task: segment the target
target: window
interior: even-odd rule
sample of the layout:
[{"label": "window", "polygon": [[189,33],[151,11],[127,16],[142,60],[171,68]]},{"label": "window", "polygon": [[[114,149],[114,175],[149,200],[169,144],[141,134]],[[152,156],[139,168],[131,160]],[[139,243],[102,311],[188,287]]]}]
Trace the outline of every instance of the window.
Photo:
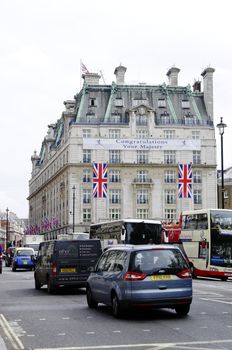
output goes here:
[{"label": "window", "polygon": [[86,163],[91,163],[91,150],[87,149],[86,149],[84,150],[83,151],[83,162]]},{"label": "window", "polygon": [[202,172],[197,170],[196,170],[194,171],[193,172],[193,183],[201,183],[202,181]]},{"label": "window", "polygon": [[176,209],[165,209],[165,213],[164,214],[165,220],[169,220],[172,221],[176,220]]},{"label": "window", "polygon": [[161,114],[160,118],[161,116],[161,124],[168,125],[166,124],[170,124],[170,118],[168,113],[167,112],[162,114]]},{"label": "window", "polygon": [[83,203],[86,204],[91,202],[91,190],[89,189],[83,189]]},{"label": "window", "polygon": [[146,126],[148,124],[148,120],[146,115],[136,115],[136,125],[139,126]]},{"label": "window", "polygon": [[120,182],[120,171],[118,170],[110,170],[109,173],[109,182]]},{"label": "window", "polygon": [[112,139],[119,139],[121,135],[120,134],[120,129],[110,129],[109,132],[109,138]]},{"label": "window", "polygon": [[91,129],[83,129],[82,132],[83,138],[91,138]]},{"label": "window", "polygon": [[165,190],[165,204],[175,204],[176,202],[176,190]]},{"label": "window", "polygon": [[137,172],[137,181],[140,182],[148,182],[148,171],[144,170],[140,170],[138,171]]},{"label": "window", "polygon": [[114,105],[117,107],[123,107],[123,99],[121,98],[116,98],[114,101]]},{"label": "window", "polygon": [[83,172],[83,182],[91,182],[91,174],[89,169],[84,169]]},{"label": "window", "polygon": [[194,190],[193,192],[194,204],[202,204],[202,194],[201,190]]},{"label": "window", "polygon": [[224,190],[224,198],[229,198],[229,194],[228,190]]},{"label": "window", "polygon": [[137,193],[137,204],[148,204],[148,190],[138,190]]},{"label": "window", "polygon": [[164,99],[158,99],[158,107],[161,108],[166,108],[166,100]]},{"label": "window", "polygon": [[112,116],[111,114],[111,119],[109,120],[113,123],[120,123],[121,121],[121,117],[122,116],[118,115],[113,114]]},{"label": "window", "polygon": [[174,139],[175,137],[175,130],[164,130],[164,138],[167,139]]},{"label": "window", "polygon": [[110,204],[117,204],[121,202],[121,193],[120,189],[112,189],[114,190],[110,190],[109,195],[109,200]]},{"label": "window", "polygon": [[121,159],[121,154],[120,150],[109,150],[109,162],[112,163],[120,163]]},{"label": "window", "polygon": [[148,137],[148,131],[146,130],[136,130],[136,138],[139,139],[143,139]]},{"label": "window", "polygon": [[192,139],[200,139],[200,131],[195,131],[197,130],[193,131],[192,132]]},{"label": "window", "polygon": [[190,108],[190,104],[188,100],[182,100],[182,108],[185,109],[189,109]]},{"label": "window", "polygon": [[110,210],[109,208],[109,219],[112,220],[116,220],[121,218],[121,213],[120,209],[115,208],[111,208]]},{"label": "window", "polygon": [[176,181],[176,172],[173,170],[166,170],[164,174],[164,182],[167,183],[175,183]]},{"label": "window", "polygon": [[184,121],[185,125],[193,125],[194,123],[194,119],[193,115],[188,115],[184,116]]},{"label": "window", "polygon": [[91,209],[85,208],[83,210],[83,222],[91,222]]},{"label": "window", "polygon": [[89,106],[92,107],[96,106],[96,98],[90,98],[89,101]]},{"label": "window", "polygon": [[200,164],[201,162],[201,151],[193,151],[193,164]]},{"label": "window", "polygon": [[174,151],[164,151],[164,163],[167,164],[175,164],[176,162],[176,152]]},{"label": "window", "polygon": [[137,163],[140,164],[147,164],[148,162],[148,151],[146,150],[138,150],[137,153]]},{"label": "window", "polygon": [[149,215],[148,210],[149,209],[142,208],[138,208],[136,213],[136,217],[139,219],[148,219],[148,213]]}]

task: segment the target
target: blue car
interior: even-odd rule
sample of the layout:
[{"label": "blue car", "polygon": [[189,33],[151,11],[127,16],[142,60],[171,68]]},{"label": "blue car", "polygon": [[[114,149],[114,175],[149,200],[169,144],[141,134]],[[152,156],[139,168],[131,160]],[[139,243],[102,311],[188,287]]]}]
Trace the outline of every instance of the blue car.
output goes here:
[{"label": "blue car", "polygon": [[35,266],[35,252],[33,248],[21,247],[20,248],[16,248],[15,251],[12,263],[12,271],[16,271],[17,268],[24,269],[33,270]]},{"label": "blue car", "polygon": [[119,317],[123,311],[129,308],[145,307],[166,308],[174,309],[179,316],[186,316],[190,309],[190,305],[192,301],[192,278],[190,268],[186,259],[182,252],[177,246],[169,245],[145,245],[141,246],[125,245],[118,245],[110,248],[102,254],[95,268],[95,271],[91,273],[87,281],[87,303],[90,308],[96,308],[99,303],[110,305],[114,316]]}]

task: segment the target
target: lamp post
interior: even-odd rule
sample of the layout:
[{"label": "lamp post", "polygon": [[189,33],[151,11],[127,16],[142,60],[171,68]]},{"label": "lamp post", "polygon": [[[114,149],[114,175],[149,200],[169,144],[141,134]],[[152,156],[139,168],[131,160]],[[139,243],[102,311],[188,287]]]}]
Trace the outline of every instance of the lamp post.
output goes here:
[{"label": "lamp post", "polygon": [[8,245],[8,240],[9,236],[8,238],[9,229],[8,222],[9,224],[8,214],[9,210],[7,206],[6,211],[6,240],[5,247],[5,251],[7,251]]},{"label": "lamp post", "polygon": [[223,140],[224,130],[227,126],[224,122],[223,124],[223,119],[221,116],[220,121],[220,122],[221,123],[217,124],[217,128],[219,129],[219,133],[221,137],[221,189],[222,205],[222,209],[224,209],[224,170],[223,153]]},{"label": "lamp post", "polygon": [[73,208],[72,212],[73,216],[73,234],[75,230],[75,191],[76,189],[75,184],[72,188],[73,192]]}]

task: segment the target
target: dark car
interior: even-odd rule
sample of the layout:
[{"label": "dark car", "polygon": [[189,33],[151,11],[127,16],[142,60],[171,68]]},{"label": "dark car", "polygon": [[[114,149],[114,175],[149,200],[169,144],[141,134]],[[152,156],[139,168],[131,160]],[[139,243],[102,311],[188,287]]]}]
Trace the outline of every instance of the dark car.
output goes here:
[{"label": "dark car", "polygon": [[192,284],[191,271],[184,255],[178,247],[171,245],[147,245],[139,246],[123,245],[112,247],[105,251],[100,258],[93,273],[91,273],[87,281],[87,303],[90,308],[97,307],[98,303],[101,303],[112,306],[113,316],[118,317],[125,308],[135,308],[143,306],[150,306],[158,308],[168,308],[175,309],[178,315],[184,316],[189,312],[192,299]]},{"label": "dark car", "polygon": [[34,275],[35,285],[35,289],[40,289],[43,285],[47,285],[48,293],[53,293],[60,287],[77,287],[79,288],[86,287],[86,282],[91,271],[93,271],[96,263],[102,253],[100,239],[92,240],[88,239],[86,240],[80,239],[82,240],[59,240],[47,241],[40,243]]}]

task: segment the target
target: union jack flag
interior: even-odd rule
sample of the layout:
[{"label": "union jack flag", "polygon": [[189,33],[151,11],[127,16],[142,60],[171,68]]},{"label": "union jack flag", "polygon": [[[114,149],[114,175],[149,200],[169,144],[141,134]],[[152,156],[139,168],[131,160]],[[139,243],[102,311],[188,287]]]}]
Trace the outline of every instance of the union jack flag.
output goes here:
[{"label": "union jack flag", "polygon": [[187,163],[189,164],[179,164],[178,177],[178,197],[181,198],[192,198],[192,163]]},{"label": "union jack flag", "polygon": [[107,164],[105,163],[93,163],[93,196],[96,198],[106,198],[107,196]]}]

